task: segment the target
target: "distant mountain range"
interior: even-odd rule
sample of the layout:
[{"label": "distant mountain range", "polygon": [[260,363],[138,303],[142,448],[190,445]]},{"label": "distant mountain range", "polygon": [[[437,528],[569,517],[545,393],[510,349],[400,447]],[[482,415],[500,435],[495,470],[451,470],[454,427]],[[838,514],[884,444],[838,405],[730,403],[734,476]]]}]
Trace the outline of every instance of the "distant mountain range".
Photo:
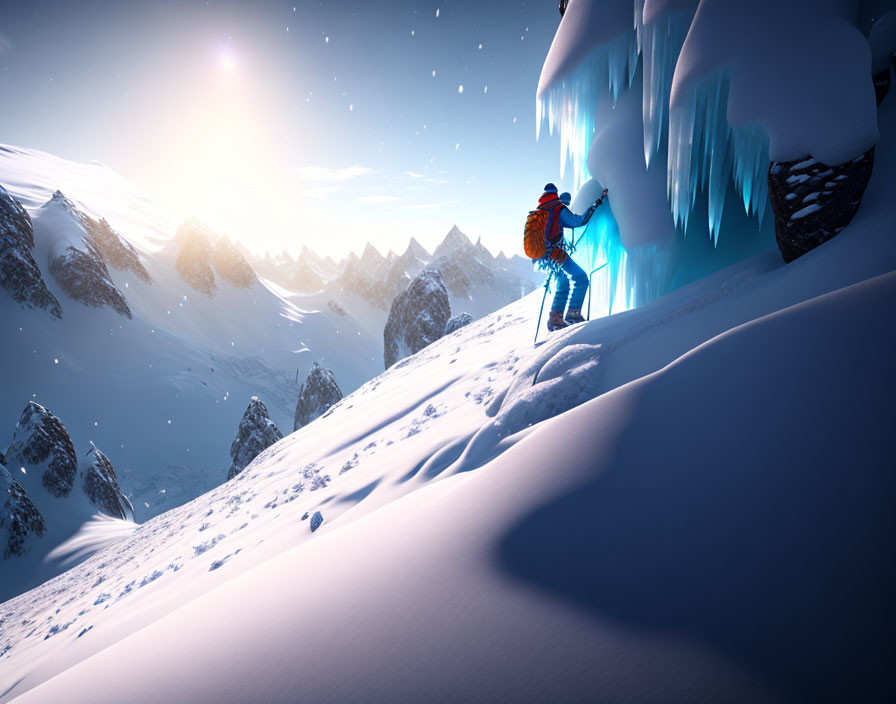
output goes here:
[{"label": "distant mountain range", "polygon": [[[470,301],[478,317],[494,310],[493,304],[504,305],[532,291],[541,278],[533,272],[530,261],[520,256],[493,255],[478,239],[475,243],[454,224],[433,253],[429,253],[416,238],[411,238],[405,251],[400,255],[391,250],[384,256],[369,241],[359,257],[355,252],[337,262],[328,257],[322,258],[305,245],[295,260],[286,251],[277,256],[258,257],[239,245],[240,250],[258,273],[289,290],[304,294],[324,292],[335,298],[345,294],[355,295],[379,309],[387,310],[391,303],[422,270],[429,268],[439,270],[450,296],[458,301]],[[485,310],[476,303],[477,296],[484,298]]]}]

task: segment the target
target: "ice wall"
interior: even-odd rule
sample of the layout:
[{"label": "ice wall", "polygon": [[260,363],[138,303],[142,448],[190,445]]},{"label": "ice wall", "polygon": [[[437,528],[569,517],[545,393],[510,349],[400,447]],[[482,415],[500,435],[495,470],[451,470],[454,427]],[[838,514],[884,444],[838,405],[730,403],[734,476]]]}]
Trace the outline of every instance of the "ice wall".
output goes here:
[{"label": "ice wall", "polygon": [[[636,305],[664,292],[683,247],[675,246],[674,237],[708,236],[715,247],[727,236],[737,237],[762,231],[768,204],[768,160],[785,160],[810,154],[829,164],[841,163],[868,149],[878,140],[869,43],[855,26],[858,3],[854,0],[759,0],[750,3],[728,0],[573,0],[562,20],[543,69],[536,97],[536,123],[560,134],[562,179],[569,164],[574,189],[590,181],[609,188],[611,208],[586,231],[583,243],[589,254],[607,259],[603,296],[615,307]],[[633,142],[624,121],[637,123],[640,171],[631,167]],[[741,203],[728,218],[724,206],[733,196]],[[698,208],[702,233],[693,233],[694,210]],[[639,94],[639,110],[633,110],[629,97]],[[612,217],[613,227],[602,220]]]}]

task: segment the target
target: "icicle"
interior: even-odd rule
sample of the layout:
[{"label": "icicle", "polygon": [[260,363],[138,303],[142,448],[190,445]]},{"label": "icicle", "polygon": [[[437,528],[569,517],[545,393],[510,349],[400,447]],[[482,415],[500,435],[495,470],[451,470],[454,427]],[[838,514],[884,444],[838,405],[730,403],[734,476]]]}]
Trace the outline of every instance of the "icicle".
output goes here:
[{"label": "icicle", "polygon": [[536,101],[536,136],[540,136],[540,127],[543,120],[547,118],[549,134],[553,135],[555,124],[559,130],[561,145],[560,156],[561,162],[560,175],[564,176],[567,163],[571,163],[575,190],[590,177],[586,166],[588,152],[595,130],[594,118],[599,100],[610,100],[614,106],[621,91],[630,87],[638,66],[638,45],[633,31],[624,34],[616,39],[596,48],[571,74]]},{"label": "icicle", "polygon": [[760,126],[745,126],[732,130],[727,124],[727,111],[729,79],[725,72],[721,72],[697,85],[690,96],[670,112],[667,175],[667,188],[675,224],[685,230],[698,190],[706,189],[708,200],[708,221],[711,238],[717,244],[728,180],[732,178],[741,194],[746,214],[756,215],[761,223],[767,197],[768,136]]},{"label": "icicle", "polygon": [[666,121],[666,114],[675,66],[689,28],[693,13],[689,11],[676,11],[663,15],[645,28],[642,21],[644,0],[635,0],[635,28],[642,57],[643,75],[643,113],[645,162],[648,166],[660,147]]}]

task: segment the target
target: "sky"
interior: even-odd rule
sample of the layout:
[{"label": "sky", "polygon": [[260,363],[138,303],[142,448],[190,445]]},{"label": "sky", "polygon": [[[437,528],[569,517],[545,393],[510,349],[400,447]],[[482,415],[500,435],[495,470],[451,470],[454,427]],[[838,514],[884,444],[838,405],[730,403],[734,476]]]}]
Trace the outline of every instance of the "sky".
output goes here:
[{"label": "sky", "polygon": [[519,251],[522,225],[547,180],[560,184],[558,142],[544,134],[535,140],[535,91],[542,64],[560,19],[556,1],[344,0],[307,2],[113,1],[50,2],[0,3],[0,92],[4,97],[0,142],[42,150],[76,161],[100,161],[138,185],[177,219],[193,215],[259,253],[287,250],[295,256],[305,244],[322,254],[341,256],[369,241],[382,251],[402,251],[412,235],[432,250],[453,224],[494,250]]}]

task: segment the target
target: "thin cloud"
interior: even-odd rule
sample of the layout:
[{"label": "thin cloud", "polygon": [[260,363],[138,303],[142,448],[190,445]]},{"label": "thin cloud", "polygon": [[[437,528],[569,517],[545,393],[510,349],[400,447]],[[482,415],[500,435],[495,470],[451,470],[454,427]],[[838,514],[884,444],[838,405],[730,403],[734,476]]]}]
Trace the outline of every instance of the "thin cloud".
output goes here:
[{"label": "thin cloud", "polygon": [[446,179],[428,178],[426,179],[428,182],[444,184],[442,183],[448,183],[450,182]]},{"label": "thin cloud", "polygon": [[10,39],[9,39],[3,35],[0,35],[0,54],[7,53],[13,49],[13,44]]},{"label": "thin cloud", "polygon": [[297,171],[301,179],[311,181],[320,181],[331,182],[348,180],[372,173],[372,168],[356,165],[339,169],[334,169],[326,167],[312,166],[297,167]]},{"label": "thin cloud", "polygon": [[324,187],[313,188],[302,191],[302,195],[306,197],[317,198],[338,192],[342,190],[342,186],[322,186]]},{"label": "thin cloud", "polygon": [[389,195],[369,195],[360,197],[359,202],[367,204],[381,204],[398,200],[398,197]]},{"label": "thin cloud", "polygon": [[425,177],[423,176],[425,175],[416,172],[410,171],[405,171],[406,175],[412,178],[417,179]]},{"label": "thin cloud", "polygon": [[458,202],[455,200],[446,201],[435,203],[431,203],[410,205],[404,206],[407,209],[429,209],[445,207],[456,204]]}]

